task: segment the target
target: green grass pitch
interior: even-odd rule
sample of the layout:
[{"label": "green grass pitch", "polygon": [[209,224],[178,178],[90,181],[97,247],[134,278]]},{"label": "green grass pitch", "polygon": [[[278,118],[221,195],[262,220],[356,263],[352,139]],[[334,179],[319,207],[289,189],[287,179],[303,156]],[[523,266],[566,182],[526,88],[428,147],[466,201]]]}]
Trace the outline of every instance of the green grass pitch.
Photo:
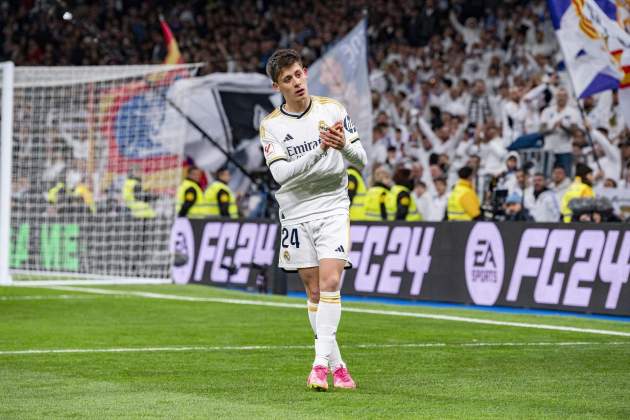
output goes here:
[{"label": "green grass pitch", "polygon": [[[630,418],[630,323],[568,317],[522,315],[423,307],[410,307],[344,302],[346,308],[418,313],[622,332],[627,336],[575,331],[548,330],[510,325],[486,325],[450,319],[418,318],[389,313],[344,312],[338,335],[342,353],[359,387],[353,391],[311,392],[304,385],[313,358],[312,339],[306,311],[303,300],[273,296],[262,296],[203,286],[93,286],[102,292],[89,294],[78,287],[64,290],[46,288],[0,287],[0,419],[27,418],[312,418]],[[241,300],[269,302],[267,306],[244,304]],[[102,294],[104,289],[116,294]]]}]

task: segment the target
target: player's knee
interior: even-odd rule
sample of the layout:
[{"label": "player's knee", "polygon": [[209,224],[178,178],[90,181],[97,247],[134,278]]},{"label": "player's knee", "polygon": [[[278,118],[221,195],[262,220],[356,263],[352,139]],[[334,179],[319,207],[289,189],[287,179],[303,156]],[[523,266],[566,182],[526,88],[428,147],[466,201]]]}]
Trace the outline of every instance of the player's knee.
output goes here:
[{"label": "player's knee", "polygon": [[316,304],[319,303],[320,296],[320,292],[319,288],[315,288],[308,291],[308,297],[309,301]]},{"label": "player's knee", "polygon": [[331,273],[320,277],[320,287],[321,291],[330,292],[339,290],[340,276],[336,273]]}]

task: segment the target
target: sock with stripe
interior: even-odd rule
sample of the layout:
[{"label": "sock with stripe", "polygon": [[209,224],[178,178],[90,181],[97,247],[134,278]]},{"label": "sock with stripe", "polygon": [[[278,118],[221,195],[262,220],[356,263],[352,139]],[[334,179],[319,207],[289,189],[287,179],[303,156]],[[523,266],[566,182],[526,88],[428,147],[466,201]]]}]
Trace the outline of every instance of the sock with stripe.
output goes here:
[{"label": "sock with stripe", "polygon": [[316,331],[315,348],[316,354],[313,366],[319,365],[328,367],[331,359],[336,342],[336,332],[339,324],[341,312],[340,295],[340,291],[334,292],[320,292],[320,300],[317,313],[316,322]]},{"label": "sock with stripe", "polygon": [[[339,367],[345,367],[345,364],[342,359],[338,345],[336,339],[335,339],[331,354],[330,353],[329,366],[333,371]],[[307,304],[309,320],[314,334],[317,339],[317,333],[316,324],[318,307],[319,305],[308,300],[307,299]]]}]

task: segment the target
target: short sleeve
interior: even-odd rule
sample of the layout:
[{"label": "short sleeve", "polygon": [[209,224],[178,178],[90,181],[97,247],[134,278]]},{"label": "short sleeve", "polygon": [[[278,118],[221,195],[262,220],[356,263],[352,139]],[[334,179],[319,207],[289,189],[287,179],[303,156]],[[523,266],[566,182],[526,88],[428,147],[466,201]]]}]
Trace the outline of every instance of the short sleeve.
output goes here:
[{"label": "short sleeve", "polygon": [[286,153],[282,145],[273,135],[268,129],[268,127],[263,123],[260,127],[260,140],[263,152],[264,157],[267,165],[270,166],[274,162],[280,160],[288,160]]}]

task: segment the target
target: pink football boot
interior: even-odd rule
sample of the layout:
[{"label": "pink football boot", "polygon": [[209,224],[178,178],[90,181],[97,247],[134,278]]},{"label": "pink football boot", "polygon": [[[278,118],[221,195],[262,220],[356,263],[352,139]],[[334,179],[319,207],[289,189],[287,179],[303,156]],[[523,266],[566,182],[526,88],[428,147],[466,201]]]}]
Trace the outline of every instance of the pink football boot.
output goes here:
[{"label": "pink football boot", "polygon": [[355,389],[356,385],[354,381],[350,375],[346,367],[341,366],[334,370],[333,375],[333,382],[334,388],[349,389]]},{"label": "pink football boot", "polygon": [[314,390],[319,391],[328,391],[328,383],[327,379],[328,371],[328,367],[317,365],[313,366],[312,370],[307,380],[307,387]]}]

